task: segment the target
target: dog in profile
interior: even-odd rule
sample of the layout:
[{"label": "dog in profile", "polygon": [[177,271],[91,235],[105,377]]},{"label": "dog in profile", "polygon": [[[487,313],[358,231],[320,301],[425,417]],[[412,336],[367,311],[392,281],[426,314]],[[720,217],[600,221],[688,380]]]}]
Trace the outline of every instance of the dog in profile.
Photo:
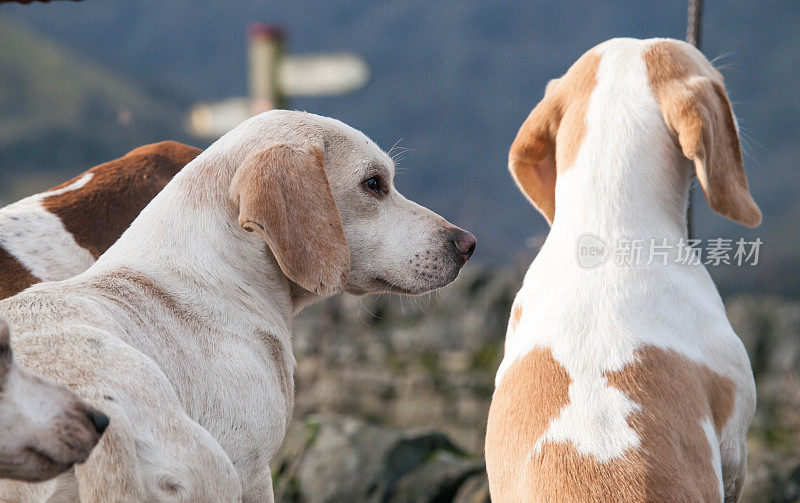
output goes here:
[{"label": "dog in profile", "polygon": [[35,375],[15,364],[10,343],[10,329],[5,320],[0,317],[0,478],[10,478],[33,482],[47,480],[67,470],[74,464],[85,462],[109,423],[108,417],[84,402],[67,389]]},{"label": "dog in profile", "polygon": [[27,501],[52,501],[53,492],[72,485],[73,492],[58,495],[87,501],[273,502],[270,461],[281,445],[293,412],[295,359],[292,349],[292,318],[307,305],[343,291],[357,295],[386,292],[414,295],[426,293],[454,281],[476,248],[476,237],[405,197],[394,186],[395,165],[391,157],[364,134],[334,119],[300,112],[274,110],[246,120],[194,159],[149,203],[119,239],[87,271],[65,281],[40,283],[0,303],[0,312],[16,325],[15,347],[32,355],[19,363],[65,385],[110,415],[112,422],[105,439],[88,463],[50,483],[18,489]]}]

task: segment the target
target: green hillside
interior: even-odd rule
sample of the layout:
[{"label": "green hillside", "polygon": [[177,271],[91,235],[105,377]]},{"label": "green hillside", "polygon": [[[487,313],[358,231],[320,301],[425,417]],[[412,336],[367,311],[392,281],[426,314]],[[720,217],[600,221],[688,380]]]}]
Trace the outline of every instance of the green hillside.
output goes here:
[{"label": "green hillside", "polygon": [[0,200],[9,201],[38,189],[67,175],[115,157],[143,143],[182,136],[181,124],[183,113],[178,107],[159,102],[123,79],[84,59],[74,56],[64,49],[16,23],[0,18]]}]

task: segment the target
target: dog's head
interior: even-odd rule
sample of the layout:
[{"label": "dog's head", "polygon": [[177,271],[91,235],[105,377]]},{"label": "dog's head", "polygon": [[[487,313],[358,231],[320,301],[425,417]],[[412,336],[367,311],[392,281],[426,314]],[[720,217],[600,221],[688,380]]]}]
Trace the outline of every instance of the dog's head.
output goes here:
[{"label": "dog's head", "polygon": [[388,292],[420,295],[453,281],[474,250],[477,241],[472,234],[452,225],[440,216],[402,196],[394,185],[395,166],[390,156],[362,133],[336,120],[300,112],[273,111],[261,115],[242,125],[251,137],[266,138],[251,141],[259,145],[246,155],[236,170],[230,189],[230,197],[238,207],[238,224],[246,230],[258,232],[268,245],[285,275],[305,290],[324,295],[345,291],[356,294]]},{"label": "dog's head", "polygon": [[[761,213],[750,194],[744,170],[736,122],[726,92],[722,76],[698,50],[685,42],[663,39],[645,40],[613,39],[586,52],[563,76],[550,82],[541,101],[533,110],[520,128],[509,152],[509,168],[520,189],[552,225],[555,214],[555,193],[556,179],[574,164],[587,130],[587,112],[591,101],[602,97],[592,96],[598,81],[598,69],[604,64],[606,78],[641,87],[651,96],[649,100],[665,123],[677,151],[692,162],[708,203],[714,211],[744,225],[755,226],[760,223]],[[618,94],[619,106],[612,113],[642,113],[638,108],[642,103],[625,103],[626,89],[616,89],[613,85],[604,91]],[[642,133],[654,128],[653,124],[643,122],[640,126]],[[621,156],[626,145],[618,145]]]},{"label": "dog's head", "polygon": [[109,422],[108,417],[82,401],[67,389],[43,379],[17,366],[14,361],[10,344],[10,330],[5,321],[0,318],[0,478],[10,478],[31,481],[39,481],[51,478],[67,470],[75,463],[82,463],[87,459],[92,449],[96,445]]}]

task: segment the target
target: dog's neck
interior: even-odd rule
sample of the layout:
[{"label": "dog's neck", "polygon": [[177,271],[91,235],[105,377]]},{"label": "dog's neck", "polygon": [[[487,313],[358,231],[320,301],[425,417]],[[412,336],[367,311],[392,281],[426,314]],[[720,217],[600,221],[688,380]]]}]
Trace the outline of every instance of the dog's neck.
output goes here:
[{"label": "dog's neck", "polygon": [[[102,271],[115,267],[136,267],[169,283],[169,288],[192,297],[192,305],[204,304],[200,309],[230,313],[232,307],[253,315],[253,319],[269,320],[272,326],[284,326],[288,335],[294,315],[320,297],[297,286],[284,275],[270,249],[258,234],[245,232],[237,223],[238,209],[227,193],[241,155],[213,146],[184,168],[144,210],[114,246],[109,249],[91,270]],[[195,295],[201,289],[204,295]]]},{"label": "dog's neck", "polygon": [[683,157],[666,126],[653,97],[643,91],[648,89],[646,82],[634,83],[627,89],[603,84],[609,79],[599,78],[585,118],[587,131],[573,166],[558,174],[556,186],[556,210],[551,234],[591,233],[604,239],[629,238],[663,238],[674,240],[687,236],[685,222],[688,193],[691,177],[691,163]]},{"label": "dog's neck", "polygon": [[[638,131],[624,121],[614,121],[602,134],[590,128],[576,162],[566,173],[559,173],[556,186],[556,209],[553,225],[545,243],[530,267],[516,301],[534,323],[508,335],[506,341],[506,355],[497,374],[497,383],[515,359],[537,345],[548,347],[554,345],[553,334],[557,334],[561,344],[591,367],[597,358],[633,343],[628,335],[637,333],[629,328],[656,321],[663,326],[675,326],[671,311],[651,309],[657,299],[689,298],[698,305],[713,305],[705,312],[714,312],[720,302],[705,267],[684,265],[674,260],[677,240],[686,237],[685,216],[690,175],[689,166],[669,137],[665,125],[649,131]],[[635,265],[617,265],[617,256],[623,240],[641,240],[642,251]],[[669,257],[663,266],[659,258],[648,264],[648,239],[660,246],[667,239]],[[607,255],[593,262],[580,256],[586,235],[588,246],[601,248]],[[677,332],[694,333],[681,325]],[[590,345],[597,351],[586,351]],[[588,315],[593,322],[585,323]]]},{"label": "dog's neck", "polygon": [[556,211],[551,234],[558,235],[563,232],[584,234],[588,232],[604,239],[627,238],[665,238],[672,241],[686,237],[686,211],[690,177],[684,160],[662,156],[642,149],[630,156],[614,158],[613,154],[596,156],[590,161],[579,163],[558,179],[556,190]]}]

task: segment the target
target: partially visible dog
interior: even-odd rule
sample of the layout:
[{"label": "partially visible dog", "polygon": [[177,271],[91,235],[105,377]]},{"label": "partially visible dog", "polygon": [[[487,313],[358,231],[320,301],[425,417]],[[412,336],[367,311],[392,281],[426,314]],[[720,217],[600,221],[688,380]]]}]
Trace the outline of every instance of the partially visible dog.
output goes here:
[{"label": "partially visible dog", "polygon": [[614,39],[589,50],[561,77],[548,84],[545,95],[521,127],[509,153],[509,167],[520,188],[553,226],[528,272],[514,303],[488,421],[485,451],[492,499],[496,502],[738,502],[746,469],[746,435],[755,408],[755,385],[746,350],[732,328],[711,277],[688,247],[685,220],[689,185],[695,174],[713,211],[748,226],[758,225],[762,215],[750,194],[742,162],[737,127],[721,75],[696,48],[676,40]]},{"label": "partially visible dog", "polygon": [[[70,502],[143,501],[184,503],[197,502],[211,503],[241,501],[241,482],[231,461],[215,439],[187,415],[167,377],[151,359],[107,331],[92,327],[98,318],[113,322],[115,313],[94,309],[92,298],[63,299],[63,303],[51,297],[31,293],[33,305],[28,317],[15,317],[15,358],[20,367],[65,385],[77,395],[104,411],[111,419],[102,439],[86,462],[75,465],[60,475],[48,481],[35,484],[0,479],[0,501],[27,502]],[[11,446],[22,448],[21,460],[26,455],[39,457],[33,460],[46,464],[50,459],[68,461],[66,446],[63,453],[57,450],[59,444],[49,445],[48,439],[61,440],[57,435],[48,435],[44,423],[38,429],[39,441],[21,433],[24,423],[17,422],[18,444],[10,443],[8,459],[4,454],[2,461],[13,460]],[[72,313],[83,321],[63,322],[67,306],[80,309]],[[67,442],[75,442],[78,427],[71,427]],[[45,288],[52,283],[34,285],[32,289]],[[8,298],[0,304],[14,301]]]},{"label": "partially visible dog", "polygon": [[[33,485],[9,481],[0,483],[0,500],[5,501],[163,501],[237,501],[241,499],[241,484],[230,461],[216,440],[186,415],[165,376],[147,357],[115,338],[108,338],[89,327],[80,327],[76,357],[86,366],[71,367],[52,363],[68,349],[55,326],[48,324],[46,316],[59,315],[50,302],[44,301],[40,306],[43,315],[26,325],[36,332],[17,353],[17,359],[22,366],[65,384],[116,418],[102,441],[114,447],[95,453],[96,465],[112,467],[107,470],[91,470],[92,463],[80,465],[47,483]],[[199,149],[171,141],[141,146],[120,158],[98,166],[55,188],[0,209],[0,298],[11,296],[39,281],[66,279],[82,272],[117,239],[139,213],[173,176],[200,153]],[[78,487],[78,478],[93,480],[91,484]],[[137,431],[136,435],[120,438],[120,431]],[[150,462],[136,464],[136,456],[141,456]],[[14,458],[2,448],[3,460]],[[156,423],[156,429],[143,426]],[[131,407],[129,414],[119,413]],[[122,469],[126,476],[117,476]]]},{"label": "partially visible dog", "polygon": [[[72,483],[80,494],[94,493],[98,499],[144,499],[147,494],[184,501],[234,499],[209,492],[238,473],[244,502],[273,500],[269,462],[281,444],[293,410],[295,361],[291,344],[291,320],[305,305],[343,291],[361,295],[373,292],[422,294],[452,282],[475,250],[476,237],[401,195],[394,185],[394,164],[391,158],[364,134],[336,120],[300,112],[271,111],[249,119],[217,141],[182,170],[144,210],[119,240],[86,272],[68,280],[37,285],[0,303],[0,310],[18,326],[19,347],[39,352],[23,363],[61,382],[109,412],[112,422],[104,442],[88,463],[76,471]],[[186,451],[198,444],[194,438],[169,434],[168,420],[185,413],[217,439],[232,463],[230,472]]]},{"label": "partially visible dog", "polygon": [[67,470],[75,463],[84,463],[109,423],[108,417],[83,401],[67,389],[43,379],[16,365],[12,354],[10,328],[4,319],[0,318],[0,477],[30,481],[42,481],[53,477]]},{"label": "partially visible dog", "polygon": [[84,271],[106,250],[111,246],[150,200],[171,180],[174,175],[202,151],[197,148],[170,141],[141,146],[120,158],[100,165],[48,191],[34,195],[0,209],[0,299],[11,296],[37,282],[66,279]]}]

